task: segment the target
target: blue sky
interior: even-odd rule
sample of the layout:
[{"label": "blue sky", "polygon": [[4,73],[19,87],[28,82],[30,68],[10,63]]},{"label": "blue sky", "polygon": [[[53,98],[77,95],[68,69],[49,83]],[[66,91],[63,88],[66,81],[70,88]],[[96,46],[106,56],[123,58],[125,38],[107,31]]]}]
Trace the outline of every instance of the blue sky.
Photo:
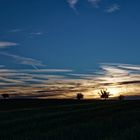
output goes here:
[{"label": "blue sky", "polygon": [[[91,71],[95,73],[100,71],[108,70],[105,65],[117,68],[121,66],[126,69],[137,70],[137,76],[139,76],[139,67],[140,61],[139,57],[140,47],[140,7],[139,9],[140,1],[138,0],[67,0],[4,0],[0,0],[0,61],[1,69],[20,70],[30,69],[34,70],[47,69],[52,69],[55,74],[59,71],[61,71],[59,76],[65,75],[65,71],[70,70],[74,71],[69,78],[71,78],[76,74],[82,74],[80,73],[89,74]],[[138,81],[139,77],[135,80]]]}]

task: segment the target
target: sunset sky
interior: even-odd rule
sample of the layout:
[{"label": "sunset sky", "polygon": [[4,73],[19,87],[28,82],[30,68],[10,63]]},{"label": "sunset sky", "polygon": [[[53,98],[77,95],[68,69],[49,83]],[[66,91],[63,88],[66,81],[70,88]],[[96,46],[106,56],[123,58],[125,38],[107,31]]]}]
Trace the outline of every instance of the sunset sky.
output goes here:
[{"label": "sunset sky", "polygon": [[99,90],[106,88],[112,95],[112,97],[122,95],[140,96],[140,0],[58,0],[0,0],[0,94],[5,93],[10,93],[14,97],[51,98],[74,98],[76,94],[80,92],[84,94],[86,98],[97,98]]}]

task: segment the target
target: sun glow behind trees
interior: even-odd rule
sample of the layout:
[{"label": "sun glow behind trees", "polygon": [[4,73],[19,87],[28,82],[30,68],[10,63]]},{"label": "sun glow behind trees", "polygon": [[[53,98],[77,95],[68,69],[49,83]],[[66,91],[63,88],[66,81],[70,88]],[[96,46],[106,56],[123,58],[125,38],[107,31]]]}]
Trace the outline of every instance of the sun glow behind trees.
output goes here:
[{"label": "sun glow behind trees", "polygon": [[80,93],[84,94],[84,98],[99,98],[98,92],[102,89],[107,89],[110,94],[110,98],[117,97],[120,95],[126,96],[129,95],[140,95],[140,83],[139,66],[137,66],[127,65],[127,66],[119,64],[120,65],[106,64],[100,66],[103,69],[95,73],[77,74],[79,73],[76,74],[74,70],[58,69],[23,69],[19,70],[7,69],[5,67],[1,67],[0,70],[0,94],[5,94],[7,93],[12,95],[9,97],[43,98],[75,98],[75,93]]}]

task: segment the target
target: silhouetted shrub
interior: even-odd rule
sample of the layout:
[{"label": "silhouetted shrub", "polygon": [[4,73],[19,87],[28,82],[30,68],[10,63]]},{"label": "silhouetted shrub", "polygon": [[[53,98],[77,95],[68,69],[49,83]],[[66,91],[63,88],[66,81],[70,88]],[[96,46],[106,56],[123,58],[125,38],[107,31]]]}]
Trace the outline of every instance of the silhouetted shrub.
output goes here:
[{"label": "silhouetted shrub", "polygon": [[1,94],[2,98],[6,99],[9,98],[9,94]]},{"label": "silhouetted shrub", "polygon": [[109,99],[110,93],[106,91],[108,90],[106,89],[102,89],[102,91],[101,89],[99,93],[100,97],[100,98],[104,98],[106,100],[108,97]]},{"label": "silhouetted shrub", "polygon": [[84,98],[84,95],[81,93],[77,93],[77,99],[80,100]]},{"label": "silhouetted shrub", "polygon": [[124,100],[124,97],[125,96],[121,95],[117,98],[119,98],[119,100]]}]

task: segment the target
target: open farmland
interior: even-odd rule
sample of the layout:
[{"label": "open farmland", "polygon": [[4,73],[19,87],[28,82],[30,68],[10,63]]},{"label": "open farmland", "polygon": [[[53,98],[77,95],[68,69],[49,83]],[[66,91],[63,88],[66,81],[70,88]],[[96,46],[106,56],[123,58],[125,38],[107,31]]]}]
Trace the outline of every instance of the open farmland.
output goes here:
[{"label": "open farmland", "polygon": [[75,140],[79,139],[84,140],[122,140],[136,140],[140,139],[140,101],[106,101],[84,100],[80,101],[74,100],[1,100],[0,105],[0,140]]}]

